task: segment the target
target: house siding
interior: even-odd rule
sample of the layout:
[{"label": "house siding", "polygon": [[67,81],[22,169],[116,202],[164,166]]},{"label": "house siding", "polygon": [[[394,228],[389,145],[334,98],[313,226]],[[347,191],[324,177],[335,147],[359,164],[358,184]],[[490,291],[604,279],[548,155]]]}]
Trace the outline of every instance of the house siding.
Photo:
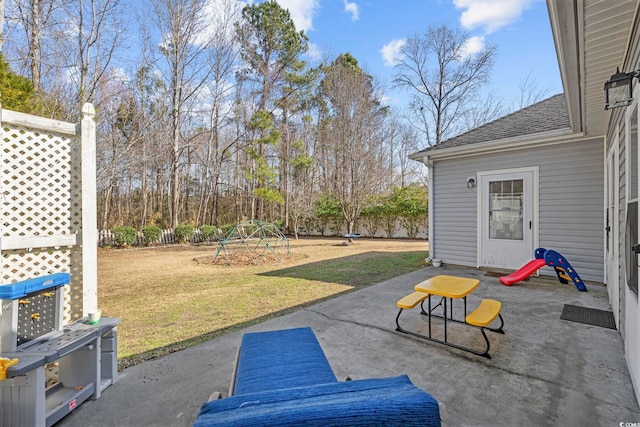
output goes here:
[{"label": "house siding", "polygon": [[626,267],[625,246],[626,216],[626,148],[625,144],[619,144],[619,221],[619,234],[618,238],[619,254],[621,254],[619,261],[620,265],[619,270],[619,300],[620,304],[619,325],[619,330],[622,337],[626,337],[626,324],[624,312],[626,291]]},{"label": "house siding", "polygon": [[539,147],[435,161],[433,167],[433,205],[430,210],[434,216],[433,255],[449,263],[477,267],[477,188],[469,189],[466,185],[467,176],[475,176],[477,172],[538,166],[539,170],[539,229],[539,246],[555,250],[564,255],[584,280],[604,281],[604,263],[602,249],[604,233],[602,201],[604,196],[604,154],[602,138]]}]

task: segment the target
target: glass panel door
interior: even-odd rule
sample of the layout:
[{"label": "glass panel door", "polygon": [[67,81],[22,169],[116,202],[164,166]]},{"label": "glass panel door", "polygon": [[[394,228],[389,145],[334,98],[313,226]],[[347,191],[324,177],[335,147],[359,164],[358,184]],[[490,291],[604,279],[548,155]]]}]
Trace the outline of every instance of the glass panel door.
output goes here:
[{"label": "glass panel door", "polygon": [[479,233],[478,248],[479,253],[478,262],[479,266],[513,269],[519,268],[533,258],[536,241],[536,219],[537,181],[538,171],[536,167],[478,172],[479,186],[478,200],[479,212],[478,229]]}]

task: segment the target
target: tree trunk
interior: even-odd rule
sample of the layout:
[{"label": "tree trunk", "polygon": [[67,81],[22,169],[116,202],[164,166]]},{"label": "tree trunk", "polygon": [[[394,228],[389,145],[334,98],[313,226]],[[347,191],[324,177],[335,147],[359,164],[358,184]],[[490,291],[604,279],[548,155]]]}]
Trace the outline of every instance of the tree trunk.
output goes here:
[{"label": "tree trunk", "polygon": [[31,32],[29,44],[29,54],[31,75],[34,91],[39,92],[41,88],[40,65],[41,30],[42,30],[40,11],[40,0],[32,0],[31,19],[32,19],[31,26]]}]

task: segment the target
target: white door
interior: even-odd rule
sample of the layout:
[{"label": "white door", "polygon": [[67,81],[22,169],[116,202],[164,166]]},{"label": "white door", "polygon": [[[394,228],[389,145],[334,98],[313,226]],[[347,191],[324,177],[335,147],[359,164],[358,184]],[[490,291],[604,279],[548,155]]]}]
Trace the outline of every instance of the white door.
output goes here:
[{"label": "white door", "polygon": [[614,144],[607,157],[606,183],[605,230],[605,259],[606,263],[605,270],[607,287],[612,309],[616,323],[619,324],[619,283],[618,279],[619,275],[618,248],[618,177],[618,168],[616,144]]},{"label": "white door", "polygon": [[478,229],[480,233],[479,244],[479,265],[483,266],[510,269],[517,269],[533,259],[536,241],[537,211],[535,204],[537,197],[537,168],[527,168],[498,171],[482,172],[478,173],[479,189],[478,193],[479,201],[478,205],[480,210]]}]

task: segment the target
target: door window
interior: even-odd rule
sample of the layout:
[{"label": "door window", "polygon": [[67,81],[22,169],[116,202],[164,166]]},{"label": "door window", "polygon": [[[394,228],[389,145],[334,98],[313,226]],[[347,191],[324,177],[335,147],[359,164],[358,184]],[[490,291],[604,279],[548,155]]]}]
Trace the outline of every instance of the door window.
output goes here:
[{"label": "door window", "polygon": [[524,240],[523,208],[523,193],[524,187],[522,179],[514,179],[516,180],[492,181],[489,184],[489,238],[493,239],[520,240]]}]

